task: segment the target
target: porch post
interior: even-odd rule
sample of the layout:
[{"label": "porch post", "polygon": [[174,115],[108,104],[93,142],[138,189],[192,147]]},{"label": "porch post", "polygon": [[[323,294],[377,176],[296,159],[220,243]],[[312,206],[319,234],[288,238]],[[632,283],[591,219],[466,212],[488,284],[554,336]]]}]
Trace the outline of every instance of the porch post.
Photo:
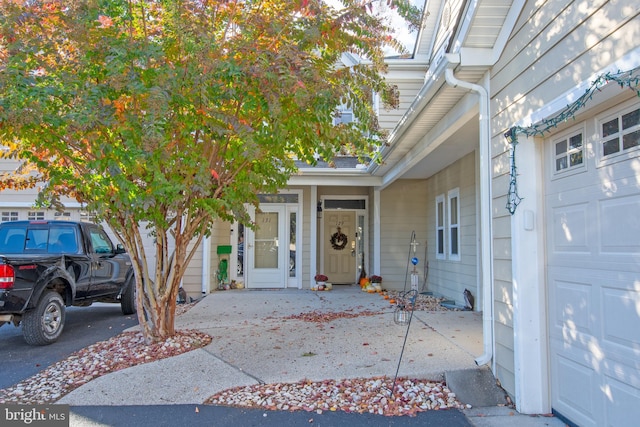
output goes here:
[{"label": "porch post", "polygon": [[380,237],[381,227],[380,223],[381,211],[380,204],[381,196],[379,188],[374,188],[373,195],[373,225],[372,229],[373,235],[373,256],[371,270],[370,274],[382,275],[381,268],[381,241]]},{"label": "porch post", "polygon": [[318,227],[317,208],[318,196],[317,189],[317,185],[311,185],[310,190],[309,212],[310,218],[310,231],[309,229],[310,243],[309,278],[309,284],[308,288],[310,288],[312,283],[314,283],[314,278],[317,272],[317,231]]},{"label": "porch post", "polygon": [[547,314],[546,282],[544,264],[544,179],[542,171],[543,144],[524,136],[519,136],[517,150],[518,193],[523,197],[511,220],[511,236],[513,287],[514,368],[515,374],[516,409],[522,413],[529,414],[550,413]]}]

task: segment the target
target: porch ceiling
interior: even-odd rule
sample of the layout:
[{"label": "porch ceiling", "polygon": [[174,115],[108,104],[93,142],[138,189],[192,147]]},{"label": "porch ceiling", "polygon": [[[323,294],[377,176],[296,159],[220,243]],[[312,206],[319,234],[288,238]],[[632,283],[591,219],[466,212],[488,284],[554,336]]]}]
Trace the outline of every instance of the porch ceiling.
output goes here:
[{"label": "porch ceiling", "polygon": [[[372,174],[382,178],[383,187],[400,178],[423,179],[431,176],[475,149],[479,144],[478,95],[461,88],[456,88],[447,84],[444,77],[445,69],[452,66],[447,60],[438,46],[431,46],[428,54],[432,59],[424,86],[416,100],[391,133],[389,144],[381,153],[382,164],[368,169]],[[497,59],[522,8],[523,0],[479,0],[466,3],[447,52],[460,54],[460,64],[455,66],[454,73],[458,79],[477,84]],[[438,23],[422,29],[431,33],[421,35],[420,40],[423,48],[432,41],[438,30]],[[442,8],[446,2],[434,3],[430,6]]]},{"label": "porch ceiling", "polygon": [[[479,128],[477,110],[477,95],[471,94],[465,89],[452,87],[446,83],[443,74],[438,79],[434,79],[431,89],[425,86],[423,98],[413,106],[414,110],[409,112],[391,135],[389,146],[383,152],[383,163],[372,171],[373,175],[382,177],[384,183],[389,183],[399,178],[412,179],[423,179],[431,176],[473,150],[478,144]],[[484,75],[485,69],[466,70],[455,73],[457,78],[475,83]]]}]

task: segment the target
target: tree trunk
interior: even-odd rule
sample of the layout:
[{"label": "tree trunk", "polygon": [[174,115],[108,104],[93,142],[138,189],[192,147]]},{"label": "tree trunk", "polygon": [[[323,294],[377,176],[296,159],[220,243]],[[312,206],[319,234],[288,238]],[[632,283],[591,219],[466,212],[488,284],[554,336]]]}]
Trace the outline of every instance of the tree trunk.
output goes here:
[{"label": "tree trunk", "polygon": [[[185,270],[201,243],[203,236],[196,233],[198,223],[202,218],[193,218],[189,221],[183,221],[179,215],[169,230],[154,227],[155,245],[155,268],[149,270],[143,238],[138,224],[127,218],[120,218],[118,223],[112,224],[112,228],[127,249],[134,269],[136,281],[136,304],[139,323],[147,343],[163,341],[175,334],[175,313],[179,289]],[[170,243],[175,245],[173,252],[169,252]],[[168,239],[169,233],[174,237],[173,242]]]}]

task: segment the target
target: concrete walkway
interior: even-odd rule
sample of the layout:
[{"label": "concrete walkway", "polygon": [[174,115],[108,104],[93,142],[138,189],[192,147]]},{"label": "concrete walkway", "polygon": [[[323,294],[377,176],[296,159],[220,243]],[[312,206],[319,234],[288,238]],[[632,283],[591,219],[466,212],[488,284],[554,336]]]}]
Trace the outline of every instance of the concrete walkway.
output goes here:
[{"label": "concrete walkway", "polygon": [[[379,295],[361,292],[358,286],[336,286],[332,291],[286,290],[236,290],[216,292],[205,297],[176,321],[176,329],[197,329],[213,336],[213,342],[206,347],[179,356],[122,370],[96,379],[65,396],[57,403],[75,406],[103,406],[199,404],[212,395],[229,388],[262,383],[295,382],[305,379],[314,380],[383,376],[394,377],[399,364],[399,375],[420,379],[443,380],[446,372],[481,369],[473,361],[482,351],[482,317],[480,313],[459,311],[435,312],[415,312],[407,335],[407,326],[396,325],[393,320],[393,306]],[[490,418],[497,422],[502,418],[510,424],[485,424],[487,411],[477,407],[465,414],[474,425],[514,425],[514,416],[527,417],[524,421],[539,420],[545,423],[529,425],[564,425],[555,418],[534,418],[517,414],[512,409],[495,407]],[[319,313],[337,313],[340,318],[322,323],[304,321],[291,317],[312,312]],[[351,313],[363,313],[371,314],[348,317]],[[406,344],[400,360],[405,336]]]}]

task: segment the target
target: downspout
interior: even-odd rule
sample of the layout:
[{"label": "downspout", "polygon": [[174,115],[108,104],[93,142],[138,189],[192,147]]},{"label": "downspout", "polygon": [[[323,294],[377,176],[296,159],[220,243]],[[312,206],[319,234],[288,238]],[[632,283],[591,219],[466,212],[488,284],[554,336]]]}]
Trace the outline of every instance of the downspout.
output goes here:
[{"label": "downspout", "polygon": [[484,353],[475,359],[476,365],[485,365],[493,359],[493,283],[492,224],[491,206],[492,196],[491,181],[492,177],[491,168],[490,143],[491,139],[489,121],[489,97],[487,89],[480,85],[460,80],[454,76],[452,67],[460,63],[460,55],[447,55],[447,59],[450,64],[445,71],[446,82],[453,87],[460,87],[475,92],[479,95],[479,135],[480,168],[481,248],[481,258],[483,297],[483,343]]}]

